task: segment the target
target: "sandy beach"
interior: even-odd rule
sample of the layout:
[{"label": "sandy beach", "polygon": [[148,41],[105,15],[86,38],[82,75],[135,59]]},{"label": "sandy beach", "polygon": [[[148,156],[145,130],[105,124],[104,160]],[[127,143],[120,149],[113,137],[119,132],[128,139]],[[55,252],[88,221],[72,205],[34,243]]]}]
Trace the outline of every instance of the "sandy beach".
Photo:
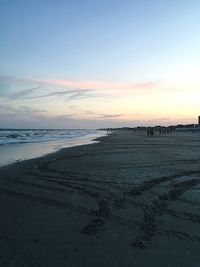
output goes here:
[{"label": "sandy beach", "polygon": [[200,135],[191,133],[175,133],[167,135],[156,135],[149,137],[143,131],[115,131],[107,136],[100,138],[98,143],[63,149],[56,153],[40,158],[25,161],[5,167],[0,168],[0,266],[5,267],[17,266],[52,267],[58,266],[81,267],[179,267],[200,267]]}]

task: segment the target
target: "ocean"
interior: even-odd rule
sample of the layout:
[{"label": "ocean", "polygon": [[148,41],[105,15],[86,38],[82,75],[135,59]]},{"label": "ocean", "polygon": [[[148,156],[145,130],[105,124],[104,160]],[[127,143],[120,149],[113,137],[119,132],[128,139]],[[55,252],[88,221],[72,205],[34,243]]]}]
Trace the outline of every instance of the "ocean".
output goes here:
[{"label": "ocean", "polygon": [[79,129],[75,130],[63,129],[0,129],[0,167],[3,166],[14,163],[18,161],[40,157],[47,154],[55,152],[63,148],[80,145],[93,143],[95,138],[105,135],[106,133],[105,131],[93,130],[87,130]]}]

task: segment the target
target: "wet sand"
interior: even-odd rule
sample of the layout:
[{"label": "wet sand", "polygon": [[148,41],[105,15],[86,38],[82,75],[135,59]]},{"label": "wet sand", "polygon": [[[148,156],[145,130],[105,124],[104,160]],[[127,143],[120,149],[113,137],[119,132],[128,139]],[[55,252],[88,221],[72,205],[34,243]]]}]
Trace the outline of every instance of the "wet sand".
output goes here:
[{"label": "wet sand", "polygon": [[145,132],[117,131],[108,136],[100,138],[100,143],[65,149],[45,157],[26,161],[0,169],[0,266],[25,266],[44,267],[49,266],[90,267],[144,267],[148,266],[157,267],[196,267],[200,266],[200,134],[176,133],[167,135],[148,137]]}]

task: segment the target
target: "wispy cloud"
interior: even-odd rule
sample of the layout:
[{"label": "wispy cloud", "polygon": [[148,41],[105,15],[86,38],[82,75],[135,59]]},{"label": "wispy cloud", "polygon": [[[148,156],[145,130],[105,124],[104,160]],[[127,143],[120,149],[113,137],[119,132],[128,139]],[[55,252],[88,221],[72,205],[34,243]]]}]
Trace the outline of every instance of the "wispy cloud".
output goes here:
[{"label": "wispy cloud", "polygon": [[99,114],[99,117],[97,118],[102,119],[111,119],[120,118],[124,115],[122,114]]},{"label": "wispy cloud", "polygon": [[9,127],[16,128],[61,128],[77,128],[86,128],[92,128],[111,127],[115,127],[119,126],[123,123],[124,126],[124,122],[121,120],[102,119],[100,124],[98,119],[94,118],[82,119],[69,115],[47,116],[40,114],[31,114],[27,116],[13,116],[10,114],[1,114],[0,112],[0,123],[1,127],[6,128],[11,128]]},{"label": "wispy cloud", "polygon": [[76,88],[82,90],[86,89],[86,88],[90,90],[126,90],[145,89],[149,89],[154,88],[159,85],[155,82],[151,82],[131,83],[117,83],[102,81],[92,81],[94,80],[88,81],[82,81],[62,80],[41,80],[37,82],[40,82],[46,84],[48,84],[54,86],[61,86],[67,88]]},{"label": "wispy cloud", "polygon": [[125,115],[123,114],[113,114],[103,113],[99,113],[94,111],[88,110],[80,109],[74,106],[71,106],[72,111],[74,109],[79,112],[79,113],[83,115],[90,116],[94,119],[106,119],[104,120],[112,119],[116,119],[121,118]]},{"label": "wispy cloud", "polygon": [[13,105],[5,104],[0,104],[0,107],[1,113],[9,114],[13,116],[26,116],[30,115],[39,114],[46,112],[46,110],[42,109],[36,109],[25,106],[15,107],[11,106]]},{"label": "wispy cloud", "polygon": [[[32,99],[45,98],[58,98],[62,97],[61,98],[65,97],[67,98],[70,96],[68,95],[73,95],[78,93],[80,91],[78,90],[56,91],[48,93],[43,94],[44,90],[44,88],[39,94],[30,96],[29,95],[28,99]],[[82,92],[83,94],[89,90],[86,90]]]},{"label": "wispy cloud", "polygon": [[90,90],[86,89],[83,91],[84,90],[79,91],[81,90],[77,90],[77,92],[68,97],[67,100],[77,100],[82,99],[97,98],[101,98],[106,97],[108,98],[112,96],[108,96],[110,95],[104,93],[103,95],[101,92],[101,94],[98,92],[92,93]]},{"label": "wispy cloud", "polygon": [[79,81],[71,80],[56,80],[34,79],[19,79],[14,77],[8,76],[1,76],[0,78],[0,82],[6,84],[4,83],[13,82],[26,83],[28,82],[34,84],[34,83],[41,86],[44,85],[48,85],[53,87],[80,90],[101,90],[99,91],[106,90],[134,90],[139,89],[141,90],[146,89],[150,89],[154,88],[158,86],[158,83],[149,81],[148,82],[130,83],[121,83],[104,81],[92,80]]},{"label": "wispy cloud", "polygon": [[[74,86],[68,87],[59,84],[46,82],[38,80],[20,79],[8,76],[0,76],[0,92],[1,92],[0,96],[10,101],[15,100],[30,100],[46,98],[54,98],[52,99],[61,98],[67,101],[73,100],[84,99],[103,97],[105,96],[109,97],[108,93],[102,92],[96,89],[93,90],[85,88],[75,88]],[[26,87],[30,87],[30,85],[38,85],[27,89],[20,89]]]},{"label": "wispy cloud", "polygon": [[109,97],[108,94],[101,94],[98,92],[90,92],[92,91],[88,89],[84,89],[80,90],[78,89],[70,90],[66,89],[65,91],[57,91],[46,94],[41,94],[27,97],[27,99],[33,99],[50,98],[54,99],[61,98],[66,101],[83,99],[98,98],[100,97],[101,98],[106,96]]},{"label": "wispy cloud", "polygon": [[37,91],[42,87],[40,86],[39,86],[32,88],[23,90],[19,92],[12,94],[8,95],[8,98],[11,99],[22,99],[28,97],[26,96],[30,97],[31,94],[36,92]]}]

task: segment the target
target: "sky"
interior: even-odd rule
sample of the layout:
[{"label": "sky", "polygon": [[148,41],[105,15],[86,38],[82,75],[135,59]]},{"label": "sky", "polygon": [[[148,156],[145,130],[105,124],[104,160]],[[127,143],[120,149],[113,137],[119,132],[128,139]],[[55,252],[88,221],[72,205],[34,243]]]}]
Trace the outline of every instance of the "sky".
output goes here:
[{"label": "sky", "polygon": [[99,1],[94,0],[0,0],[0,128],[92,128],[152,125],[167,125],[185,123],[196,123],[200,110],[200,0],[194,0],[103,0]]}]

